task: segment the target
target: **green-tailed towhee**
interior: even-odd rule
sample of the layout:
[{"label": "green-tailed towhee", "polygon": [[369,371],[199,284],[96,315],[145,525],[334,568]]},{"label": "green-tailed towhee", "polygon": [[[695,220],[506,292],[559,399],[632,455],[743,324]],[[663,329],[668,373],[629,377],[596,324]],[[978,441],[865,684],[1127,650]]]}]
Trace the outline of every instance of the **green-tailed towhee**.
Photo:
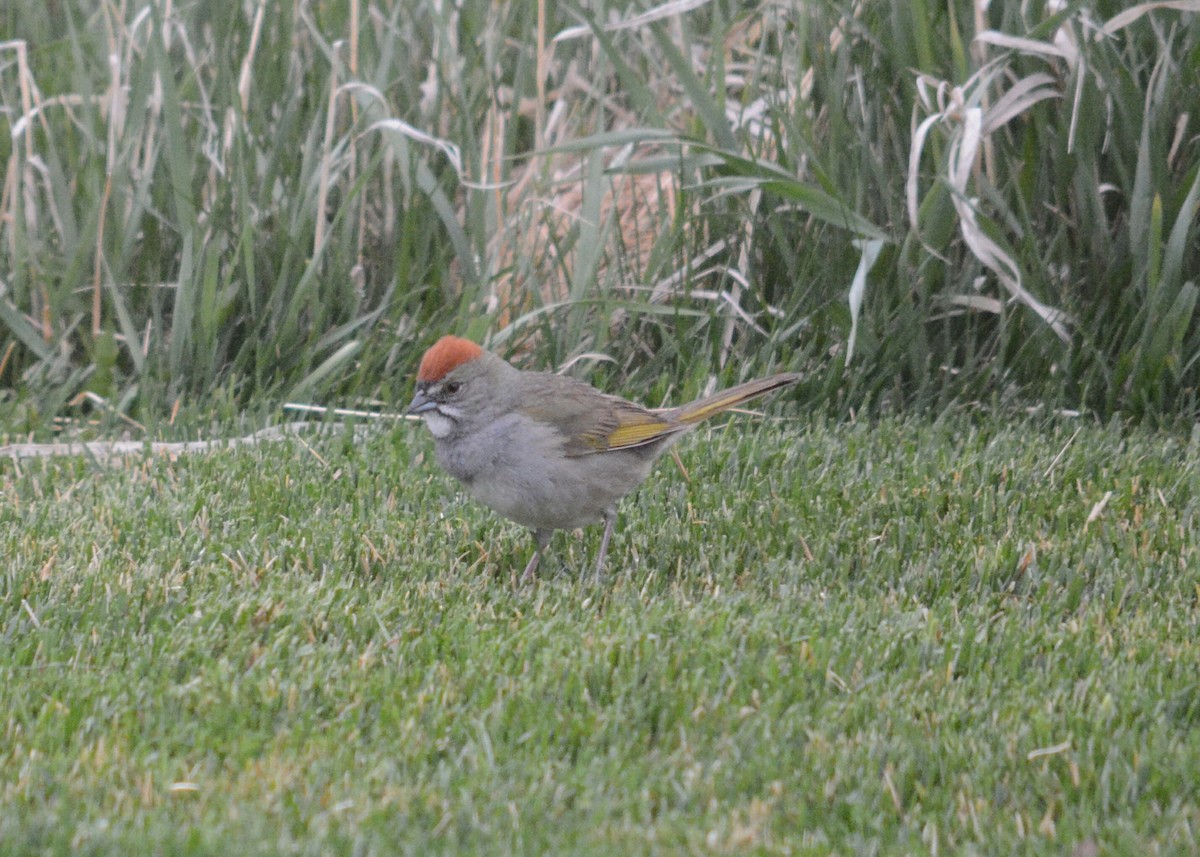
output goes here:
[{"label": "green-tailed towhee", "polygon": [[531,579],[554,530],[574,528],[603,521],[605,525],[595,570],[600,576],[616,517],[616,503],[645,480],[654,462],[683,434],[709,417],[761,395],[797,382],[799,374],[787,373],[751,381],[673,409],[651,410],[602,392],[582,382],[552,373],[519,370],[470,340],[446,335],[425,353],[419,365],[415,394],[407,413],[421,416],[433,434],[438,464],[460,481],[477,501],[533,531],[536,547],[522,578]]}]

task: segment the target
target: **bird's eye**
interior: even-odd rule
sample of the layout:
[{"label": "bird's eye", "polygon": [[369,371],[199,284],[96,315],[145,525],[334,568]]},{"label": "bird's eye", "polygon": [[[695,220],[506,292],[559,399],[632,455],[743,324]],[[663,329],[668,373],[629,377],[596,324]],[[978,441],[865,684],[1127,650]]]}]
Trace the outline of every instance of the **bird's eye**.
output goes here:
[{"label": "bird's eye", "polygon": [[452,395],[458,393],[462,386],[461,382],[453,381],[444,385],[443,389],[445,394]]}]

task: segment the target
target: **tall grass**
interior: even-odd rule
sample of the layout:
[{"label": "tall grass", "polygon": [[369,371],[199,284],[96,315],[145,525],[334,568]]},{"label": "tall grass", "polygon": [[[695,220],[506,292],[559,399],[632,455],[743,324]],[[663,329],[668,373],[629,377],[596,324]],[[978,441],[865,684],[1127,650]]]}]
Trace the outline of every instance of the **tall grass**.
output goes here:
[{"label": "tall grass", "polygon": [[387,4],[372,2],[181,4],[168,0],[91,3],[12,0],[0,14],[0,157],[0,374],[15,429],[38,429],[83,390],[102,395],[121,413],[158,422],[178,408],[283,399],[399,398],[417,352],[442,330],[458,330],[544,365],[602,351],[604,382],[661,396],[666,377],[690,387],[775,364],[807,369],[806,396],[832,413],[973,401],[1047,403],[1164,420],[1194,413],[1197,386],[1200,163],[1195,111],[1200,99],[1200,2],[1124,4],[835,3],[687,3],[653,7],[505,3]]}]

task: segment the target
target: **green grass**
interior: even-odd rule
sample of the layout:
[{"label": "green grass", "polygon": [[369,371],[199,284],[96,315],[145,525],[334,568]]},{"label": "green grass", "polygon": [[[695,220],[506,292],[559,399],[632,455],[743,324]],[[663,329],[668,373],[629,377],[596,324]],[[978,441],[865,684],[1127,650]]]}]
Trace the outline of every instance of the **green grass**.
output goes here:
[{"label": "green grass", "polygon": [[432,854],[461,853],[1069,854],[1094,842],[1104,854],[1195,853],[1200,822],[1200,469],[1195,440],[1067,422],[945,420],[850,425],[742,420],[693,437],[680,447],[690,482],[668,461],[625,507],[603,586],[589,576],[599,533],[558,535],[536,585],[513,586],[530,547],[526,534],[470,504],[434,466],[426,432],[406,424],[356,445],[346,435],[168,460],[7,462],[0,473],[0,853]]}]

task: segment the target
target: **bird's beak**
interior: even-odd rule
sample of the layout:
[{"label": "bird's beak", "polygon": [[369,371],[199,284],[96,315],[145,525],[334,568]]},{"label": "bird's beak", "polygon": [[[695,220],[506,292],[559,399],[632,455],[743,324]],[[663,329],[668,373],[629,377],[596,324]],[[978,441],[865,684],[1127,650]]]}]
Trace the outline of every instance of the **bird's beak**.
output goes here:
[{"label": "bird's beak", "polygon": [[437,408],[437,403],[427,396],[425,392],[421,390],[417,390],[406,411],[407,415],[420,415]]}]

